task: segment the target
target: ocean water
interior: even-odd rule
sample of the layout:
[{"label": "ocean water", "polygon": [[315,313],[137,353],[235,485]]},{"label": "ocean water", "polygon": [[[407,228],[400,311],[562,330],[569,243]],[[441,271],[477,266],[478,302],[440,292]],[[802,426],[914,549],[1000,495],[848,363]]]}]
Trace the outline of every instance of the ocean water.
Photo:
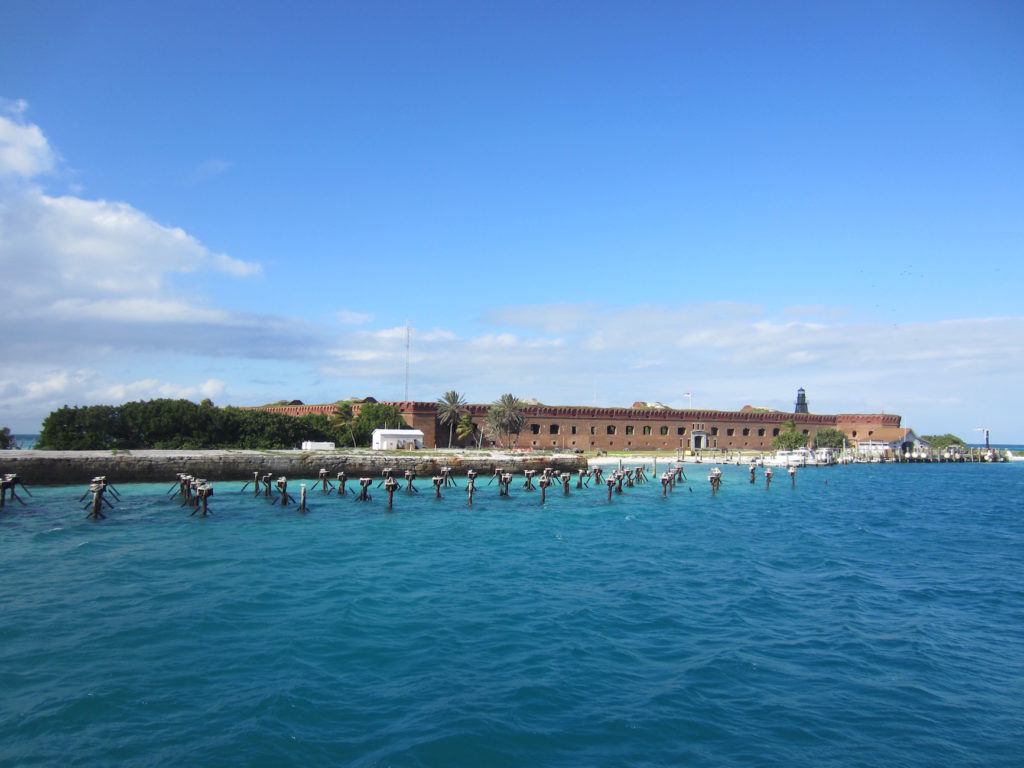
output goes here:
[{"label": "ocean water", "polygon": [[607,500],[604,488],[550,494],[547,505],[515,485],[510,500],[482,482],[475,506],[467,509],[461,488],[397,497],[394,512],[386,512],[382,490],[367,504],[314,492],[306,515],[237,492],[242,483],[217,483],[210,518],[191,517],[157,485],[120,486],[123,499],[103,522],[87,521],[77,501],[81,488],[33,488],[27,508],[11,502],[0,514],[0,765],[289,766],[668,766],[1020,766],[1024,732],[1024,465],[864,465],[800,471],[795,490],[779,471],[771,488],[747,484],[745,467],[726,467],[721,494],[711,497],[704,467],[688,467],[689,483],[664,500],[655,482]]}]

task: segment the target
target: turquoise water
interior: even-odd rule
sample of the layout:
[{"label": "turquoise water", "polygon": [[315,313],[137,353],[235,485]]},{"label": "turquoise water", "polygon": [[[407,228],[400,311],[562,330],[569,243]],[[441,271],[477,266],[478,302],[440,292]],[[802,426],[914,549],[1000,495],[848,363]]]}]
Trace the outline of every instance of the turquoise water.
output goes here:
[{"label": "turquoise water", "polygon": [[123,500],[104,522],[86,521],[76,502],[82,488],[34,488],[29,508],[8,504],[0,518],[0,765],[321,765],[400,766],[627,765],[1020,766],[1024,726],[1024,465],[999,465],[867,465],[801,471],[795,490],[779,472],[770,490],[746,483],[746,468],[726,467],[721,494],[711,498],[704,468],[690,467],[690,484],[664,500],[655,482],[606,502],[604,489],[550,495],[547,505],[516,487],[508,501],[483,484],[471,511],[456,488],[443,500],[399,495],[394,513],[386,513],[381,490],[368,505],[313,493],[306,516],[234,492],[242,483],[218,483],[209,519],[196,518],[163,497],[165,485],[121,486]]}]

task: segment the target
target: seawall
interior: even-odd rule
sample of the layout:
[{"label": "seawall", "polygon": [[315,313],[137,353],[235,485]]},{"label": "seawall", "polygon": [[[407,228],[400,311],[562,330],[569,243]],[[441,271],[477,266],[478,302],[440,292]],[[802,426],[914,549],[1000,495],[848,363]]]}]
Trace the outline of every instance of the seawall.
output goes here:
[{"label": "seawall", "polygon": [[421,451],[383,454],[369,451],[314,451],[180,450],[74,451],[9,450],[0,452],[0,473],[16,473],[26,485],[57,485],[85,483],[95,476],[106,475],[111,483],[173,481],[178,471],[215,481],[252,479],[253,472],[268,473],[297,480],[316,478],[320,468],[326,468],[333,479],[336,473],[343,471],[350,477],[366,476],[377,477],[386,466],[397,471],[399,479],[405,470],[413,470],[421,477],[437,475],[443,466],[450,466],[455,474],[463,475],[468,469],[474,469],[482,476],[490,476],[495,468],[506,468],[517,473],[527,469],[542,470],[547,467],[571,472],[587,466],[586,458],[573,454],[538,455],[484,451],[474,452],[450,452]]}]

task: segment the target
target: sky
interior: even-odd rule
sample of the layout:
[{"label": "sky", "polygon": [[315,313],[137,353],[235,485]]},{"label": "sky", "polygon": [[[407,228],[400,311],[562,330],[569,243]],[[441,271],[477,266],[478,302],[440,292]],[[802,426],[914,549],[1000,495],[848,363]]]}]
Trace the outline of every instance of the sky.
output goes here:
[{"label": "sky", "polygon": [[729,410],[748,404],[791,410],[797,387],[805,387],[812,412],[896,412],[920,434],[952,431],[971,441],[989,427],[994,442],[1024,442],[1024,16],[1015,2],[517,2],[513,3],[77,2],[3,0],[0,38],[0,425],[31,433],[54,407],[180,396],[242,406],[292,398],[321,403],[364,394],[391,401],[405,397],[405,324],[410,326],[408,398],[429,401],[454,388],[476,403],[506,392],[552,404],[627,406],[638,400]]}]

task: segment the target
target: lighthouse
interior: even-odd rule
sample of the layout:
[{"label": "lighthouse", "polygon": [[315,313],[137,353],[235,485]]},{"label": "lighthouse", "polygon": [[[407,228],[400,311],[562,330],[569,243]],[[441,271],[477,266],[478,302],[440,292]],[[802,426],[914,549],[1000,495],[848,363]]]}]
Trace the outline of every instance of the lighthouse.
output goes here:
[{"label": "lighthouse", "polygon": [[809,412],[804,388],[799,388],[797,392],[794,413],[801,414],[806,414]]}]

